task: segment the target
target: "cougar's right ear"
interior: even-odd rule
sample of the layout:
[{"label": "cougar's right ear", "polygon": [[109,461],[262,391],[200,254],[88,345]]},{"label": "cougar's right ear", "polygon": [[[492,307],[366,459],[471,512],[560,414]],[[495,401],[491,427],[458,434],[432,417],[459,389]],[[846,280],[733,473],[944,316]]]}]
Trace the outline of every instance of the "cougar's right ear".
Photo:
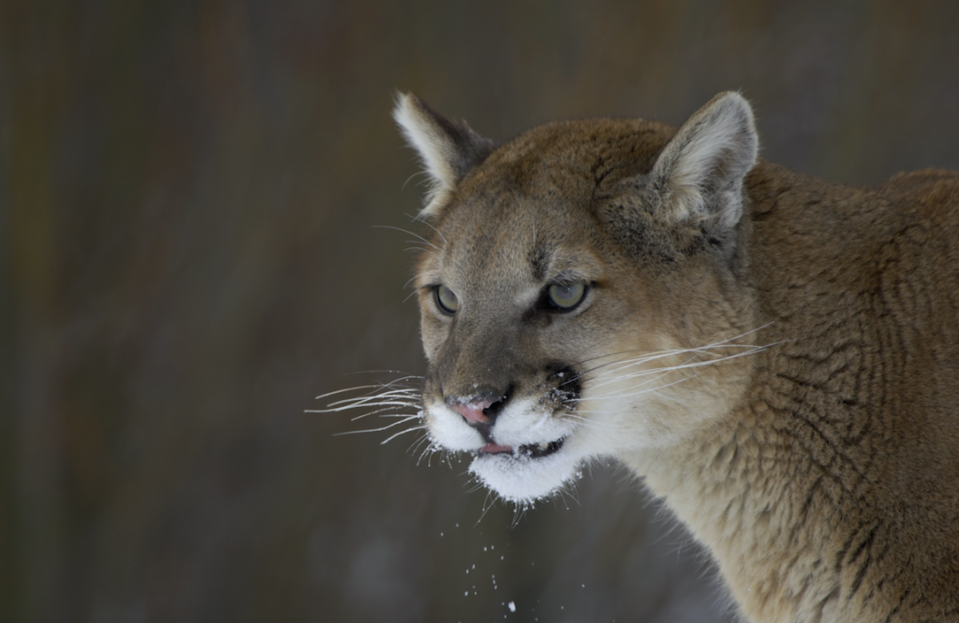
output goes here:
[{"label": "cougar's right ear", "polygon": [[474,167],[485,159],[494,147],[493,142],[476,134],[465,122],[450,120],[435,112],[414,94],[400,94],[394,110],[393,115],[410,146],[417,150],[430,180],[430,185],[426,198],[426,204],[419,216],[423,218],[435,215],[443,205],[458,182]]}]

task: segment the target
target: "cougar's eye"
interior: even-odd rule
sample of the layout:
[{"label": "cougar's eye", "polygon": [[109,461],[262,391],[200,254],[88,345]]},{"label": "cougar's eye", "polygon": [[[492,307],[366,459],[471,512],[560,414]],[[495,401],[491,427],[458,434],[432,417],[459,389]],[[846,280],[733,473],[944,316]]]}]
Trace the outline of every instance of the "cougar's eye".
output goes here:
[{"label": "cougar's eye", "polygon": [[454,314],[458,308],[458,299],[455,293],[447,287],[443,285],[435,286],[434,293],[434,297],[437,305],[441,311],[447,314]]},{"label": "cougar's eye", "polygon": [[586,292],[586,286],[582,283],[574,283],[572,284],[554,284],[550,285],[547,291],[549,303],[555,308],[559,310],[566,311],[573,309],[583,300]]}]

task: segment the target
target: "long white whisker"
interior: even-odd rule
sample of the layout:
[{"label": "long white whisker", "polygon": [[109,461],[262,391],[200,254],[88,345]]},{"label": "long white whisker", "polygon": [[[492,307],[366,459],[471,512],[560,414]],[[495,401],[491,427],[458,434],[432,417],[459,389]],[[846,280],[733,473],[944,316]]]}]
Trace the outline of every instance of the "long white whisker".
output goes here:
[{"label": "long white whisker", "polygon": [[419,419],[419,416],[411,415],[405,419],[394,422],[379,428],[359,430],[339,432],[334,434],[333,436],[343,436],[364,433],[382,432],[403,424],[409,421]]},{"label": "long white whisker", "polygon": [[[711,349],[724,348],[736,348],[749,349],[750,353],[759,352],[783,342],[774,342],[766,345],[738,344],[734,342],[768,327],[773,323],[769,322],[757,328],[718,342],[698,347],[674,349],[643,354],[640,358],[645,361],[685,353],[709,353]],[[631,351],[621,351],[580,360],[579,365],[592,361],[614,357]],[[584,370],[580,375],[584,375],[604,367],[615,365],[624,360],[612,360]],[[566,382],[573,382],[575,378]]]},{"label": "long white whisker", "polygon": [[422,436],[412,444],[410,446],[407,450],[412,453],[416,452],[417,448],[430,438],[425,434]]},{"label": "long white whisker", "polygon": [[[665,355],[656,354],[655,356],[648,356],[608,363],[613,368],[606,373],[611,377],[606,381],[592,385],[593,389],[607,384],[644,376],[660,374],[678,370],[701,367],[720,363],[730,360],[753,354],[765,349],[767,347],[745,346],[748,350],[703,361],[691,357],[680,364],[672,366],[635,371],[627,375],[616,375],[616,373],[633,366],[638,366]],[[715,355],[704,348],[700,348],[679,350],[670,352],[670,354],[703,353]],[[738,347],[741,345],[727,345]]]},{"label": "long white whisker", "polygon": [[336,413],[361,408],[378,408],[377,414],[391,408],[413,409],[418,408],[418,403],[414,402],[397,401],[372,402],[364,402],[355,404],[351,404],[334,408],[305,410],[306,413]]},{"label": "long white whisker", "polygon": [[424,426],[420,426],[416,427],[413,427],[403,430],[392,435],[385,440],[380,442],[380,445],[384,445],[395,438],[407,433],[420,430],[424,430],[427,428]]},{"label": "long white whisker", "polygon": [[[718,343],[713,345],[691,348],[667,350],[644,354],[643,356],[629,359],[609,361],[588,369],[582,373],[587,374],[603,368],[615,366],[614,371],[626,366],[637,365],[651,361],[671,356],[693,353],[714,355],[710,349],[721,348],[737,348],[748,349],[748,351],[740,354],[751,354],[767,348],[766,346],[727,344]],[[719,360],[711,360],[714,362]]]},{"label": "long white whisker", "polygon": [[649,393],[656,393],[666,388],[697,378],[698,374],[693,374],[688,376],[684,376],[664,384],[655,386],[632,393],[628,392],[623,393],[621,397],[627,397]]},{"label": "long white whisker", "polygon": [[629,362],[625,365],[606,373],[606,380],[601,382],[596,382],[591,385],[591,389],[595,390],[614,383],[649,376],[654,376],[653,381],[674,370],[682,369],[683,364],[675,366],[637,370],[624,375],[616,374],[621,371],[646,362],[644,359],[639,361]]},{"label": "long white whisker", "polygon": [[[389,399],[397,397],[405,397],[414,398],[420,394],[417,390],[410,388],[400,388],[396,389],[378,388],[384,391],[371,392],[358,396],[354,396],[340,399],[327,404],[327,408],[334,408],[340,405],[351,403],[358,403],[381,399]],[[341,392],[335,392],[319,397],[321,398],[328,397]],[[353,388],[357,390],[363,388]]]},{"label": "long white whisker", "polygon": [[341,399],[327,404],[326,409],[331,410],[360,407],[373,402],[381,402],[385,403],[391,400],[414,399],[417,395],[404,390],[393,390],[383,393],[371,395]]},{"label": "long white whisker", "polygon": [[375,395],[356,397],[340,400],[330,403],[326,407],[327,410],[331,410],[355,408],[365,406],[372,403],[381,403],[385,404],[389,402],[400,401],[408,401],[412,402],[416,400],[416,395],[406,393],[392,392]]},{"label": "long white whisker", "polygon": [[[332,391],[316,396],[315,400],[322,400],[327,399],[332,396],[350,392],[356,392],[366,390],[377,390],[388,389],[397,384],[413,379],[421,379],[422,377],[412,375],[408,375],[386,383],[362,385]],[[414,388],[401,388],[402,390],[412,392],[418,391]]]},{"label": "long white whisker", "polygon": [[[686,370],[719,363],[746,355],[746,352],[737,354],[709,361],[697,361],[689,362],[669,367],[638,371],[627,375],[619,376],[610,379],[604,382],[593,385],[593,389],[614,383],[646,376],[653,376],[655,377],[637,386],[630,387],[628,391],[607,394],[601,399],[614,398],[620,398],[624,396],[635,395],[629,392],[641,386],[647,385],[667,375],[668,373],[680,370]],[[656,387],[658,389],[669,385]]]},{"label": "long white whisker", "polygon": [[395,418],[416,417],[420,416],[417,414],[412,414],[408,412],[398,412],[392,411],[392,408],[385,408],[352,417],[349,421],[356,421],[375,415],[381,418]]},{"label": "long white whisker", "polygon": [[[617,371],[649,361],[650,357],[643,357],[627,361],[616,369],[611,370],[612,376],[605,381],[591,385],[590,389],[594,390],[609,384],[650,376],[649,380],[621,391],[589,396],[588,398],[570,399],[571,403],[629,398],[651,392],[655,392],[693,377],[686,377],[665,385],[660,385],[647,389],[642,389],[646,386],[650,385],[672,372],[680,370],[688,370],[714,364],[749,355],[762,350],[767,347],[750,347],[750,350],[705,361],[697,361],[691,358],[680,364],[673,366],[636,371],[626,375],[616,375]],[[703,351],[705,349],[689,349],[685,352]]]}]

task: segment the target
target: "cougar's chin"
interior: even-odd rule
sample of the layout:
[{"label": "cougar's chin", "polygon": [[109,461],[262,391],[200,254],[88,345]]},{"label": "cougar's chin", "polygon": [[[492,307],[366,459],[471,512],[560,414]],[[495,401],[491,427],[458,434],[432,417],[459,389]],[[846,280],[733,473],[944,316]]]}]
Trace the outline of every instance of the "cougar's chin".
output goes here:
[{"label": "cougar's chin", "polygon": [[480,451],[470,465],[469,472],[476,476],[484,484],[508,501],[520,503],[533,501],[547,497],[579,477],[582,459],[563,447],[562,440],[548,444],[545,448],[525,446],[515,450],[498,447],[495,452]]}]

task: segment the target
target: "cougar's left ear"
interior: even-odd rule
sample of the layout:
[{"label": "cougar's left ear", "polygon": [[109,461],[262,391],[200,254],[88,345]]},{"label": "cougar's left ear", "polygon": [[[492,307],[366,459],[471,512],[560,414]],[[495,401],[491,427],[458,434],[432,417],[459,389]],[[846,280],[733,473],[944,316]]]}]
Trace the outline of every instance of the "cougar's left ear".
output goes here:
[{"label": "cougar's left ear", "polygon": [[463,179],[470,170],[485,159],[494,147],[493,142],[476,134],[465,122],[451,120],[435,112],[414,94],[400,94],[393,115],[410,146],[416,149],[430,178],[430,187],[427,193],[426,204],[419,217],[433,216],[439,211],[458,182]]},{"label": "cougar's left ear", "polygon": [[648,188],[659,196],[660,214],[673,223],[694,221],[710,229],[729,230],[737,224],[743,212],[742,189],[744,178],[757,161],[758,139],[751,107],[743,97],[733,92],[725,92],[718,95],[688,119],[661,152],[650,174]]}]

